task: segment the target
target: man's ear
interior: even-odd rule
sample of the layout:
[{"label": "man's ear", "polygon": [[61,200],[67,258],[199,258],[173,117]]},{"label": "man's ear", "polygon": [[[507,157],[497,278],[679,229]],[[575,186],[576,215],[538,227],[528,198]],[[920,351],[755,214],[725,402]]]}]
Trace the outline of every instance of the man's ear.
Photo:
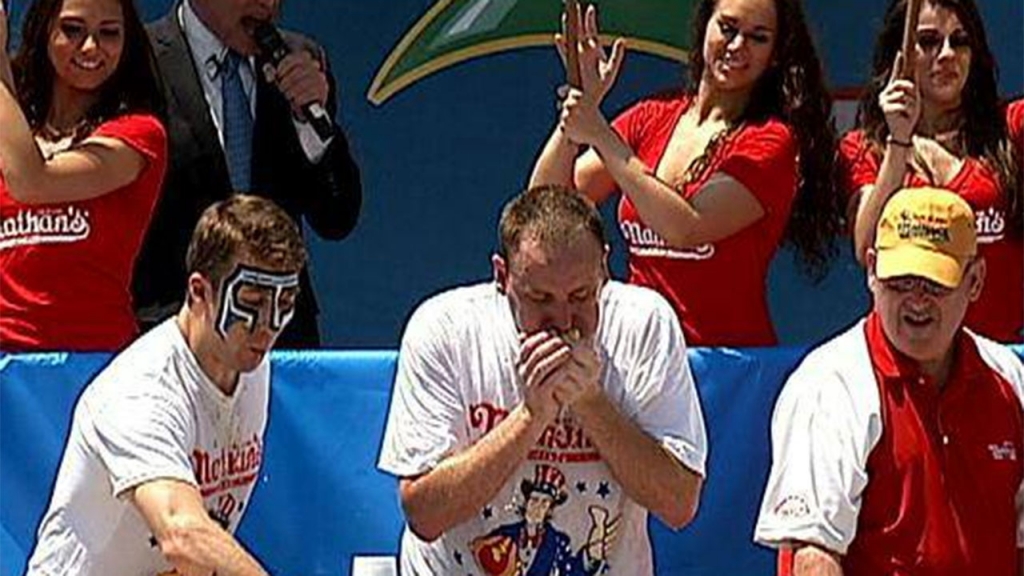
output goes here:
[{"label": "man's ear", "polygon": [[214,296],[212,286],[199,272],[194,272],[188,276],[187,285],[187,292],[189,305],[206,303],[213,307],[214,301]]},{"label": "man's ear", "polygon": [[985,259],[979,256],[972,266],[967,279],[970,283],[969,288],[969,301],[974,302],[980,297],[986,276],[987,272],[987,265]]},{"label": "man's ear", "polygon": [[864,266],[866,273],[867,286],[870,291],[877,280],[876,275],[877,253],[874,248],[868,248],[865,254]]},{"label": "man's ear", "polygon": [[507,260],[501,255],[496,253],[492,255],[492,269],[495,283],[500,294],[506,294],[508,279],[508,265]]}]

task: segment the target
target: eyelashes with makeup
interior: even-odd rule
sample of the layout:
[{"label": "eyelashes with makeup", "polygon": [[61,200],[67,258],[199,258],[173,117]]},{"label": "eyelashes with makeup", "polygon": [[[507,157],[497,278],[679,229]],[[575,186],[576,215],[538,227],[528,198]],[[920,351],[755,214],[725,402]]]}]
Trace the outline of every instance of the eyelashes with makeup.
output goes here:
[{"label": "eyelashes with makeup", "polygon": [[[78,24],[68,22],[60,24],[61,33],[69,39],[73,41],[77,41],[82,40],[86,36],[87,30],[85,26]],[[121,28],[100,28],[97,32],[99,38],[107,40],[110,39],[118,39],[121,35]]]},{"label": "eyelashes with makeup", "polygon": [[933,52],[938,50],[945,42],[948,39],[950,47],[954,50],[971,47],[970,36],[965,32],[961,31],[957,31],[948,36],[944,36],[937,33],[929,32],[919,32],[917,36],[917,43],[923,52]]},{"label": "eyelashes with makeup", "polygon": [[[721,21],[718,23],[721,34],[727,39],[727,42],[731,42],[740,32],[739,28],[725,21]],[[770,38],[766,34],[760,33],[743,33],[744,36],[755,43],[760,44],[766,44],[770,42]]]}]

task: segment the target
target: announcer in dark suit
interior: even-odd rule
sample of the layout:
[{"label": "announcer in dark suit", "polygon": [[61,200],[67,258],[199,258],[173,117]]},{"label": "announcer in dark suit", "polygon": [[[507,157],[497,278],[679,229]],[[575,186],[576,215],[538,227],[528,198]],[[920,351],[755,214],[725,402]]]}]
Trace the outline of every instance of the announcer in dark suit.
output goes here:
[{"label": "announcer in dark suit", "polygon": [[[287,32],[281,33],[292,52],[275,67],[266,65],[252,36],[256,23],[276,19],[281,0],[182,0],[169,13],[148,28],[167,91],[171,156],[165,185],[135,270],[133,291],[137,313],[143,326],[150,326],[179,309],[183,298],[184,262],[189,235],[204,208],[238,190],[272,198],[297,221],[304,219],[321,238],[338,241],[350,233],[356,224],[362,197],[359,171],[350,154],[344,134],[336,125],[326,141],[304,119],[302,108],[315,102],[333,119],[336,107],[334,84],[323,50],[309,39]],[[318,308],[308,273],[302,271],[296,314],[279,340],[279,347],[312,348],[319,347]]]}]

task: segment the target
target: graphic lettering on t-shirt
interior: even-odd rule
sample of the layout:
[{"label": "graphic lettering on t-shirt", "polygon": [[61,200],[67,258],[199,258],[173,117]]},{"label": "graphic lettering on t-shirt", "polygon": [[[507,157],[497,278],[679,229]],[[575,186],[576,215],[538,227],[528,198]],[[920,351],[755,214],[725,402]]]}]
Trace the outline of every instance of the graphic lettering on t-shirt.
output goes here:
[{"label": "graphic lettering on t-shirt", "polygon": [[194,473],[204,499],[254,482],[262,461],[263,447],[261,438],[255,432],[251,438],[241,443],[236,443],[215,452],[209,452],[198,447],[193,450],[192,459]]},{"label": "graphic lettering on t-shirt", "polygon": [[[567,463],[596,462],[601,460],[601,456],[583,430],[567,412],[562,412],[544,431],[538,439],[535,446],[527,455],[527,459],[531,461],[558,462]],[[509,410],[487,403],[480,403],[471,406],[468,412],[470,427],[482,437],[487,434],[509,414]]]},{"label": "graphic lettering on t-shirt", "polygon": [[6,216],[0,215],[0,251],[19,246],[77,242],[87,238],[91,232],[90,213],[86,210],[71,205],[62,207],[37,207],[23,208],[13,215]]},{"label": "graphic lettering on t-shirt", "polygon": [[671,247],[657,232],[637,221],[621,221],[620,226],[621,232],[628,246],[629,252],[636,256],[691,260],[704,260],[712,258],[715,253],[715,245],[708,243],[702,244],[689,248],[682,249]]},{"label": "graphic lettering on t-shirt", "polygon": [[1017,453],[1015,445],[1012,441],[1007,440],[999,444],[989,444],[988,448],[991,454],[993,460],[1000,461],[1017,461]]},{"label": "graphic lettering on t-shirt", "polygon": [[1006,221],[1005,212],[994,207],[989,207],[987,210],[975,210],[975,219],[977,231],[977,243],[991,243],[999,241],[1005,237],[1006,227]]},{"label": "graphic lettering on t-shirt", "polygon": [[500,526],[472,540],[468,546],[479,569],[488,576],[589,576],[609,570],[608,553],[617,535],[619,516],[612,517],[605,507],[594,505],[587,507],[590,523],[586,542],[575,549],[571,537],[557,526],[555,519],[556,510],[570,499],[565,475],[559,468],[548,464],[537,464],[531,478],[523,478],[520,483],[521,501],[515,506],[518,520]]}]

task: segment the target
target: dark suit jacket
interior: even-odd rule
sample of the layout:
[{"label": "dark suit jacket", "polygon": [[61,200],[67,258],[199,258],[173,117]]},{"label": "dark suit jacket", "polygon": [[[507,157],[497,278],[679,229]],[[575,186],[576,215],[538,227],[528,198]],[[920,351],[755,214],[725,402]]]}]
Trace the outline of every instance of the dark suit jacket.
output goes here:
[{"label": "dark suit jacket", "polygon": [[[147,27],[167,93],[170,157],[166,181],[135,268],[133,288],[136,309],[143,323],[150,323],[180,307],[185,294],[185,257],[191,234],[202,211],[212,203],[224,199],[232,192],[226,161],[184,33],[178,23],[177,6],[167,15]],[[356,225],[362,197],[359,171],[350,154],[345,136],[336,125],[335,135],[323,158],[316,164],[310,163],[300,145],[288,102],[280,92],[256,73],[257,90],[252,155],[252,193],[264,196],[279,204],[300,226],[303,218],[320,237],[333,240],[343,239]],[[304,269],[300,281],[300,293],[294,317],[278,341],[280,347],[318,347],[320,343],[317,321],[318,308],[308,272]],[[292,49],[306,49],[321,56],[331,87],[326,109],[332,118],[336,110],[334,82],[322,50],[309,39],[284,31],[283,36]]]}]

